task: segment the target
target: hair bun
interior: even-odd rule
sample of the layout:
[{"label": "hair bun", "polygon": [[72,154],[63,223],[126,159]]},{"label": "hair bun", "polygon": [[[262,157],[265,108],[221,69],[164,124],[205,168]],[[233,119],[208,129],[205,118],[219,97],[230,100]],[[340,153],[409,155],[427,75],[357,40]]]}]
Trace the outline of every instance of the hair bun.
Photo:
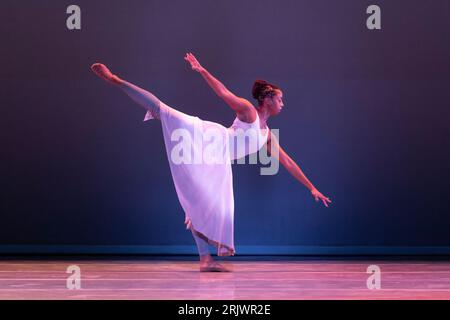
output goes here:
[{"label": "hair bun", "polygon": [[252,93],[253,98],[258,100],[260,96],[261,93],[268,84],[269,83],[265,81],[259,79],[255,81],[253,86]]},{"label": "hair bun", "polygon": [[257,79],[254,83],[252,91],[253,98],[257,100],[259,105],[261,105],[266,97],[272,97],[276,94],[276,90],[282,90],[277,86],[275,85],[267,82],[263,80]]}]

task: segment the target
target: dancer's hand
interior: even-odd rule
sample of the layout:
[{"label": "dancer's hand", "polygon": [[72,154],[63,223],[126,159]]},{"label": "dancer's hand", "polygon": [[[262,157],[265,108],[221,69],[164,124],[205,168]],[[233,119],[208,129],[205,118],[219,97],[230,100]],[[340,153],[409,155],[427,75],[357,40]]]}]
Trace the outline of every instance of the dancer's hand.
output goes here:
[{"label": "dancer's hand", "polygon": [[326,197],[316,189],[314,188],[311,192],[312,196],[314,197],[316,201],[322,200],[325,206],[328,207],[328,206],[327,202],[331,203],[331,200],[327,197]]},{"label": "dancer's hand", "polygon": [[184,59],[190,63],[192,70],[199,72],[200,72],[204,71],[204,69],[200,64],[193,54],[191,53],[187,53]]}]

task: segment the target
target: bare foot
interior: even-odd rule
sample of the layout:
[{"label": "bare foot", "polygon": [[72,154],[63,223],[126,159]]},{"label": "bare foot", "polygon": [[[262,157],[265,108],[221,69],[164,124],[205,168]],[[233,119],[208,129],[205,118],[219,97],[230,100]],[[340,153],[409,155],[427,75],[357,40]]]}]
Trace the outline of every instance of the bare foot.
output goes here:
[{"label": "bare foot", "polygon": [[103,64],[99,63],[95,63],[91,66],[91,70],[98,76],[108,82],[112,84],[119,84],[119,85],[123,83],[123,80],[111,73],[111,71]]},{"label": "bare foot", "polygon": [[222,265],[218,263],[213,260],[208,260],[210,261],[204,261],[200,262],[200,272],[230,272],[232,271],[228,269]]}]

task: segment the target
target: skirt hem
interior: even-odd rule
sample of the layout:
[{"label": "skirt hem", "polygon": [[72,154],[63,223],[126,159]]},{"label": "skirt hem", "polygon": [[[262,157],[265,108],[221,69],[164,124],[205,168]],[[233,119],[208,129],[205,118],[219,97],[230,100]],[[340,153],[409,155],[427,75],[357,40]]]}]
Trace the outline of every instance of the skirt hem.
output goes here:
[{"label": "skirt hem", "polygon": [[[190,229],[195,235],[199,237],[205,241],[209,244],[215,246],[217,249],[217,256],[234,256],[236,251],[232,248],[224,244],[209,238],[205,235],[194,228],[190,219],[186,219],[185,223],[186,225],[186,229]],[[228,250],[225,252],[220,252],[221,248],[222,249]]]}]

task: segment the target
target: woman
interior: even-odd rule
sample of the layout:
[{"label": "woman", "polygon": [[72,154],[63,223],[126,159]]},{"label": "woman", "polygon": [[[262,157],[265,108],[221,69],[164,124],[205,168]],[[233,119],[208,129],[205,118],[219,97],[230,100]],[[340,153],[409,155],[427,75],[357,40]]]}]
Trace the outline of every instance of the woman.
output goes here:
[{"label": "woman", "polygon": [[[273,156],[298,180],[308,188],[316,201],[321,200],[326,207],[331,201],[316,189],[296,164],[279,145],[277,138],[270,131],[266,123],[270,117],[278,114],[283,108],[283,94],[280,88],[259,79],[254,84],[252,94],[259,104],[255,107],[247,100],[233,94],[225,86],[202,67],[193,54],[187,53],[184,59],[189,62],[191,68],[201,74],[217,95],[224,100],[237,116],[229,129],[215,122],[203,120],[198,117],[188,115],[166,105],[151,93],[128,82],[111,73],[105,65],[96,63],[91,66],[92,71],[106,81],[120,88],[136,102],[147,110],[144,120],[157,119],[161,121],[166,149],[172,175],[179,201],[184,209],[186,226],[193,234],[200,255],[200,271],[205,272],[212,271],[221,272],[229,270],[213,260],[208,249],[209,244],[217,246],[217,256],[230,256],[235,254],[233,232],[234,210],[234,200],[232,182],[231,161],[255,152],[265,146],[269,154]],[[253,133],[242,143],[230,148],[230,142],[235,140],[243,131]],[[209,149],[210,157],[223,161],[205,161],[205,149]],[[205,140],[210,143],[204,146]],[[180,139],[183,144],[180,149]],[[187,143],[189,148],[185,148]]]}]

